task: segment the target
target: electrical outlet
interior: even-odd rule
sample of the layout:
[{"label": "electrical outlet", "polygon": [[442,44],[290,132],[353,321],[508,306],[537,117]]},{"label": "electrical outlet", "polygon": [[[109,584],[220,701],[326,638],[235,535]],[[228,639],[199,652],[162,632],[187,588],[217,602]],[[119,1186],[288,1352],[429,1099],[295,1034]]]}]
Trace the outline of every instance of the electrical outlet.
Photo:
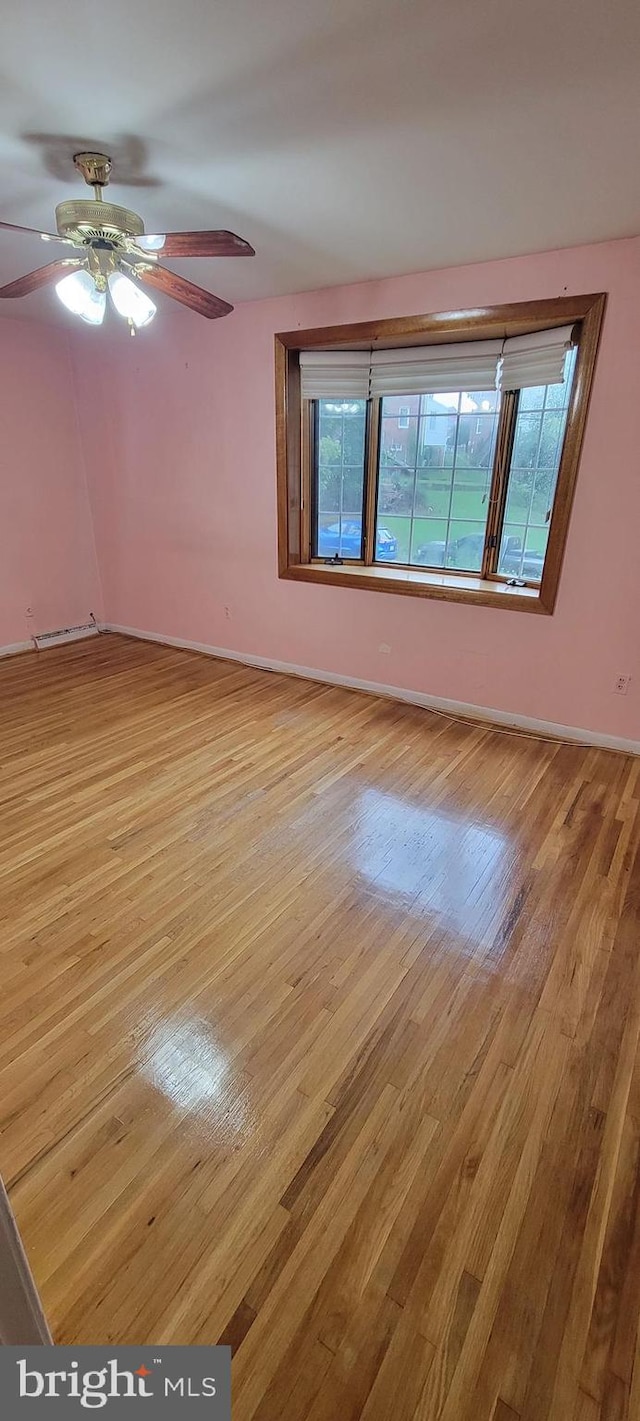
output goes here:
[{"label": "electrical outlet", "polygon": [[378,652],[384,654],[390,654],[391,650],[391,646],[385,642],[379,644],[378,648]]},{"label": "electrical outlet", "polygon": [[621,674],[616,677],[613,689],[615,693],[623,695],[627,694],[629,687],[631,675]]},{"label": "electrical outlet", "polygon": [[224,610],[226,619],[232,619],[232,614],[231,609],[229,605],[225,605]]}]

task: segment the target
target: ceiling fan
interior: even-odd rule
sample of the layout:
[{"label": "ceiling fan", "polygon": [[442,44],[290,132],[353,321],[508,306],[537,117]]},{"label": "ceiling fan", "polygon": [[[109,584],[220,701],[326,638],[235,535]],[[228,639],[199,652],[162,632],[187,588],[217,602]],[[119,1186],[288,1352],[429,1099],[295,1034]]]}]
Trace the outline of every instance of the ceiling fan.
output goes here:
[{"label": "ceiling fan", "polygon": [[55,282],[56,294],[66,307],[91,325],[102,325],[107,305],[107,293],[116,312],[127,320],[131,332],[150,323],[157,309],[143,288],[148,287],[161,292],[209,319],[223,316],[232,311],[234,306],[160,265],[159,257],[210,257],[255,255],[252,245],[227,230],[186,232],[145,235],[144,223],[136,213],[103,200],[103,188],[108,184],[112,166],[110,157],[93,151],[74,154],[74,164],[94,192],[94,200],[68,200],[56,206],[56,235],[0,221],[0,229],[33,233],[43,240],[63,243],[76,249],[76,256],[58,259],[0,288],[0,298],[18,298]]}]

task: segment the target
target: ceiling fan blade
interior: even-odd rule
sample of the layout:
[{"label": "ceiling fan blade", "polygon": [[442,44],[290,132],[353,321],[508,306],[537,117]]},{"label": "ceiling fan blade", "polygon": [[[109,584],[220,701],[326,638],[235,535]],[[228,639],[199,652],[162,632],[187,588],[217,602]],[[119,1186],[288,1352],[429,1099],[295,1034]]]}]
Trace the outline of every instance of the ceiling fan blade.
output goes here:
[{"label": "ceiling fan blade", "polygon": [[0,288],[0,298],[15,298],[25,296],[39,289],[56,281],[66,273],[83,265],[83,261],[71,259],[60,259],[48,265],[33,271]]},{"label": "ceiling fan blade", "polygon": [[136,239],[136,245],[144,251],[156,252],[166,257],[219,257],[256,255],[250,244],[235,234],[225,230],[181,232],[144,236]]},{"label": "ceiling fan blade", "polygon": [[50,233],[24,226],[0,221],[0,229],[15,232],[21,232],[40,237],[43,240],[54,241],[72,246],[76,244],[69,238],[66,238],[59,235]]},{"label": "ceiling fan blade", "polygon": [[233,310],[233,306],[209,292],[171,271],[156,264],[148,265],[133,263],[131,267],[131,274],[144,284],[160,291],[207,318],[214,318],[224,316]]}]

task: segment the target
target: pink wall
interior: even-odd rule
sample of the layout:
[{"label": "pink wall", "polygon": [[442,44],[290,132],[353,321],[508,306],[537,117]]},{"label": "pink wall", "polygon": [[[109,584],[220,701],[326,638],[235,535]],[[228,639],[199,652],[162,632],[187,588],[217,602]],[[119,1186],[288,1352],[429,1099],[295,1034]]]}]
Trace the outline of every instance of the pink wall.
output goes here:
[{"label": "pink wall", "polygon": [[[640,239],[622,241],[243,305],[223,321],[211,324],[164,305],[154,326],[131,342],[123,331],[80,333],[75,343],[76,386],[88,412],[85,446],[93,448],[90,487],[108,620],[114,623],[565,724],[640,740],[640,481],[638,438],[640,291]],[[291,584],[277,579],[273,375],[273,335],[276,330],[601,290],[610,294],[564,568],[555,615],[544,617],[352,590]],[[634,676],[626,698],[611,692],[618,672]],[[379,653],[379,643],[391,645],[391,654]]]},{"label": "pink wall", "polygon": [[2,318],[0,326],[0,647],[23,642],[34,633],[86,621],[91,610],[100,618],[102,608],[91,517],[79,434],[67,335],[43,324]]}]

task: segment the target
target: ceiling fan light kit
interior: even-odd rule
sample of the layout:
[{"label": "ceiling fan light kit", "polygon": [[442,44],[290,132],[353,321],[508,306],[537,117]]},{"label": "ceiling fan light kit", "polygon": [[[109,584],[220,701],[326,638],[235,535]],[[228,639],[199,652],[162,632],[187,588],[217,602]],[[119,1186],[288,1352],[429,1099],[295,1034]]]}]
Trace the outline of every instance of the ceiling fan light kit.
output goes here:
[{"label": "ceiling fan light kit", "polygon": [[156,306],[152,300],[123,273],[117,271],[109,273],[108,280],[108,287],[110,296],[114,306],[119,315],[133,324],[136,330],[149,324],[156,312]]},{"label": "ceiling fan light kit", "polygon": [[98,325],[102,324],[106,308],[106,291],[98,289],[95,281],[88,271],[76,270],[62,278],[55,286],[56,294],[66,308],[89,324]]},{"label": "ceiling fan light kit", "polygon": [[[109,156],[95,151],[74,154],[74,164],[94,192],[93,200],[70,199],[56,206],[56,233],[34,233],[44,239],[76,248],[77,257],[57,260],[1,288],[0,299],[22,297],[46,285],[55,284],[56,294],[66,308],[90,325],[102,325],[107,307],[107,295],[116,313],[127,321],[131,334],[150,323],[158,308],[142,288],[149,285],[209,319],[218,318],[233,310],[232,305],[159,264],[159,257],[187,257],[255,255],[251,245],[235,234],[224,230],[145,235],[144,224],[138,213],[103,200],[103,188],[108,184],[112,166]],[[33,229],[0,222],[0,229],[33,233]]]}]

